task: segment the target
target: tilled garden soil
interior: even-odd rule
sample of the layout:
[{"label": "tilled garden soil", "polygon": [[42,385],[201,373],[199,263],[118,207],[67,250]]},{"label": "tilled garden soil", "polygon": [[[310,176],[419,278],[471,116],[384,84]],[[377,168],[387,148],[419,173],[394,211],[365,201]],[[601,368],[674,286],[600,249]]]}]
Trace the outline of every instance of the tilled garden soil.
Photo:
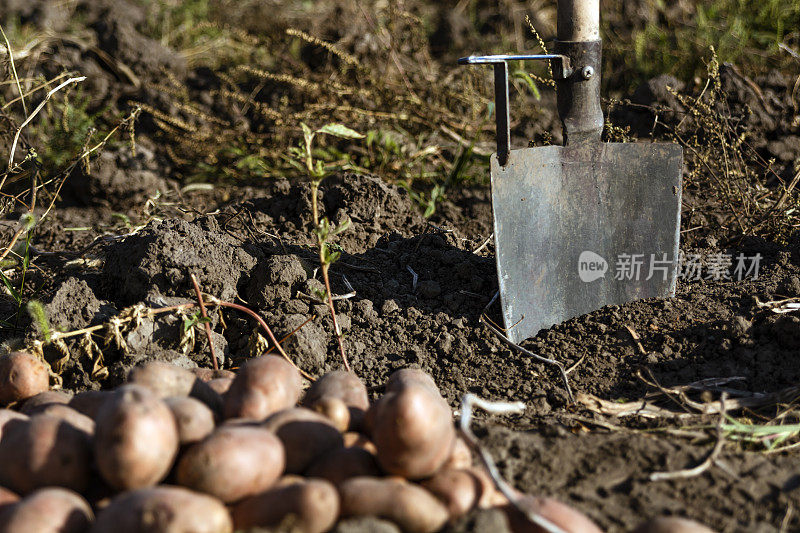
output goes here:
[{"label": "tilled garden soil", "polygon": [[[323,182],[321,200],[325,215],[338,224],[349,216],[353,225],[335,239],[343,254],[330,273],[349,363],[376,395],[392,370],[416,365],[433,375],[455,412],[465,392],[489,399],[525,402],[525,412],[516,416],[478,418],[475,430],[515,487],[526,492],[557,497],[583,511],[607,531],[629,531],[648,518],[664,514],[692,517],[720,531],[800,531],[800,473],[796,456],[729,443],[706,472],[686,479],[650,481],[649,474],[693,467],[704,461],[714,446],[715,414],[689,421],[666,414],[645,420],[601,414],[598,402],[638,401],[657,390],[718,378],[740,394],[774,395],[799,384],[800,317],[764,309],[763,302],[800,296],[800,237],[781,245],[753,237],[739,238],[719,224],[720,206],[706,202],[705,191],[686,188],[683,228],[684,251],[706,258],[716,253],[762,257],[756,280],[680,280],[676,297],[608,307],[542,331],[522,347],[566,366],[573,402],[558,371],[506,345],[479,321],[482,315],[499,322],[498,304],[489,305],[497,290],[488,189],[479,187],[451,190],[432,218],[424,219],[407,192],[378,176],[339,174]],[[310,187],[303,183],[272,179],[259,186],[180,189],[159,146],[143,135],[135,153],[117,145],[92,161],[92,173],[74,172],[61,192],[63,201],[35,231],[29,282],[42,289],[39,295],[52,328],[64,332],[113,323],[93,336],[104,356],[81,335],[45,349],[45,356],[60,372],[65,389],[79,390],[116,387],[131,366],[155,358],[189,366],[210,366],[209,348],[200,329],[184,328],[189,314],[149,314],[143,310],[195,302],[190,276],[195,273],[204,293],[257,310],[279,337],[288,336],[286,350],[301,369],[315,376],[341,366],[330,317],[318,294],[323,290],[311,226]],[[731,116],[747,116],[759,134],[753,142],[766,158],[777,160],[782,179],[790,178],[792,161],[800,156],[797,125],[787,123],[791,101],[782,76],[748,84],[735,71],[723,68],[723,80],[733,102]],[[132,30],[144,15],[109,1],[96,13],[91,2],[80,2],[99,47],[130,65],[143,80],[159,78],[164,67],[203,96],[207,72],[191,71],[178,55]],[[92,73],[89,93],[97,107],[139,101],[157,107],[161,96],[145,84],[140,87],[78,45],[68,44],[48,56],[54,73],[64,67]],[[214,345],[226,369],[268,349],[254,321],[236,311],[211,312]],[[633,95],[633,104],[682,107],[666,88],[680,82],[660,77]],[[460,531],[503,531],[499,515],[488,511],[471,515],[453,528]],[[645,137],[655,126],[651,110],[615,114],[616,122]],[[42,337],[20,312],[17,331],[0,339],[11,347]],[[60,29],[65,20],[45,21],[47,2],[32,2],[20,15]],[[11,211],[0,231],[5,240],[21,213]],[[17,303],[0,299],[1,316],[15,316]],[[662,114],[660,123],[683,124],[682,114]],[[718,389],[691,397],[700,402],[719,399]],[[681,403],[664,404],[680,415]],[[150,220],[142,230],[131,231],[142,220]],[[154,130],[145,116],[141,130]],[[555,125],[552,112],[542,123]]]},{"label": "tilled garden soil", "polygon": [[[721,457],[724,467],[715,466],[699,476],[684,480],[648,481],[649,473],[695,466],[710,452],[713,442],[654,430],[674,422],[664,419],[643,427],[593,413],[570,401],[558,372],[506,347],[478,321],[497,289],[492,243],[480,248],[490,234],[490,202],[484,190],[466,190],[449,202],[432,223],[420,217],[405,192],[374,177],[351,174],[331,178],[323,185],[322,204],[333,221],[348,215],[354,223],[339,241],[344,253],[332,270],[333,293],[349,297],[336,301],[346,349],[353,370],[377,392],[391,371],[414,365],[432,373],[455,410],[462,394],[470,392],[486,398],[524,401],[527,407],[523,416],[481,419],[478,431],[518,489],[556,496],[576,506],[610,531],[631,529],[644,518],[664,513],[691,516],[722,531],[770,531],[800,523],[789,510],[800,505],[799,479],[793,456],[726,450]],[[310,203],[308,186],[280,181],[261,189],[243,191],[249,198],[230,203],[213,214],[157,220],[135,234],[91,248],[81,258],[40,256],[52,277],[44,308],[53,326],[63,332],[105,322],[129,306],[143,304],[154,308],[194,301],[189,275],[194,272],[206,293],[256,309],[281,337],[302,326],[285,344],[299,367],[315,376],[340,366],[329,315],[316,296],[322,288],[309,229]],[[569,383],[579,400],[589,394],[608,400],[642,398],[651,388],[637,377],[637,371],[648,368],[661,387],[672,387],[710,378],[740,377],[733,389],[769,394],[798,383],[798,317],[762,310],[757,303],[800,294],[799,248],[749,239],[727,253],[763,256],[757,280],[681,282],[675,299],[656,299],[605,308],[546,330],[522,346],[571,368]],[[169,314],[140,320],[138,327],[122,326],[124,352],[111,343],[104,353],[110,376],[103,380],[91,379],[95,362],[77,342],[69,343],[71,355],[62,374],[67,389],[115,386],[130,366],[147,359],[166,359],[190,366],[210,364],[204,336],[196,335],[196,346],[181,350],[181,319]],[[244,316],[225,311],[224,324],[213,314],[216,347],[228,368],[263,349],[253,335],[255,324]],[[206,193],[197,193],[188,203],[213,203]],[[487,517],[473,517],[460,526],[469,528]],[[57,361],[63,355],[54,351],[45,355]],[[498,320],[496,308],[489,308],[488,317]],[[720,250],[694,250],[705,256]],[[56,250],[64,243],[48,242]],[[632,332],[642,340],[639,349]]]}]

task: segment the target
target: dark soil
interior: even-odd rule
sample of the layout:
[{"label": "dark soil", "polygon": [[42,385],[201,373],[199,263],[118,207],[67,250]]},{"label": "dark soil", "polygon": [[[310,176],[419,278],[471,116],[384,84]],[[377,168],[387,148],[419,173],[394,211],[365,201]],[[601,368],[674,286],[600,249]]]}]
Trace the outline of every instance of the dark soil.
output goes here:
[{"label": "dark soil", "polygon": [[[487,188],[475,186],[451,191],[430,220],[424,219],[407,192],[377,176],[339,173],[323,182],[321,202],[325,215],[338,224],[349,217],[353,225],[335,240],[344,253],[331,271],[338,316],[351,366],[376,394],[392,370],[415,365],[431,373],[455,410],[467,391],[489,399],[524,401],[526,412],[514,417],[480,417],[475,429],[517,489],[557,497],[586,513],[607,531],[628,531],[651,516],[670,514],[692,517],[720,531],[800,531],[800,482],[795,454],[768,454],[730,442],[721,454],[722,463],[691,479],[653,482],[649,473],[694,467],[710,452],[714,439],[666,432],[684,424],[671,419],[645,422],[606,417],[571,402],[557,371],[508,348],[478,321],[497,290],[491,222],[491,201]],[[127,146],[113,146],[93,162],[92,172],[76,171],[68,180],[57,208],[33,234],[34,255],[30,277],[53,328],[63,332],[105,323],[131,306],[164,307],[195,301],[189,275],[195,274],[205,293],[255,309],[281,338],[300,327],[284,346],[301,369],[316,376],[341,366],[331,320],[318,295],[323,289],[310,224],[310,186],[277,178],[250,186],[184,190],[173,180],[170,162],[146,135],[133,156]],[[647,300],[602,309],[545,330],[522,346],[575,369],[568,375],[573,392],[612,400],[638,400],[653,389],[636,375],[647,368],[662,387],[680,386],[708,378],[738,378],[734,388],[748,393],[774,393],[799,383],[800,318],[792,314],[779,315],[759,307],[759,302],[800,296],[800,236],[781,244],[741,235],[718,222],[722,208],[690,187],[683,219],[683,251],[707,257],[717,252],[763,256],[758,279],[680,281],[676,298]],[[95,71],[94,105],[122,105],[130,100],[154,103],[161,97],[146,86],[166,69],[178,78],[194,78],[202,93],[203,72],[191,71],[178,55],[136,31],[142,20],[133,7],[116,8],[114,2],[88,3],[82,8],[101,47],[136,71],[136,80],[90,51],[71,44],[53,52],[53,61]],[[96,389],[115,386],[130,366],[153,357],[188,366],[211,366],[208,345],[199,329],[191,340],[184,333],[188,313],[141,316],[137,324],[123,326],[117,341],[94,337],[102,347],[108,378],[92,378],[96,360],[83,340],[70,340],[62,374],[66,389]],[[757,91],[732,69],[723,70],[723,82],[733,104],[729,111],[758,133],[754,145],[785,179],[800,151],[798,126],[788,120],[791,98],[778,75],[757,80]],[[254,321],[235,311],[212,312],[213,341],[225,369],[265,350]],[[630,97],[635,104],[671,107],[659,117],[667,125],[681,124],[681,105],[665,87],[680,88],[679,80],[657,77]],[[644,137],[653,134],[653,109],[635,108],[614,114],[614,120]],[[3,329],[2,339],[10,348],[42,334],[20,313],[15,328]],[[484,512],[455,527],[478,531],[502,531],[502,519]],[[393,530],[391,525],[354,521],[342,531]],[[6,239],[20,213],[10,212],[0,231]],[[37,20],[58,15],[17,7],[23,15]],[[442,21],[442,40],[457,34],[454,21]],[[15,303],[4,298],[0,303],[3,318],[15,314]],[[692,420],[693,430],[717,422],[712,418]],[[52,363],[64,356],[49,346],[44,353]],[[487,311],[490,318],[500,320],[496,304]]]}]

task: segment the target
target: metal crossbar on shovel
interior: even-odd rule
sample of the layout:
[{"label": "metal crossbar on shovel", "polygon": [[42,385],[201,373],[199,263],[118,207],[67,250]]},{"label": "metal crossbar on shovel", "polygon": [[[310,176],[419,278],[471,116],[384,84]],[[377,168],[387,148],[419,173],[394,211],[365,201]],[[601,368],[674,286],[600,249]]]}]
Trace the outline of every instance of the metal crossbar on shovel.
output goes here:
[{"label": "metal crossbar on shovel", "polygon": [[[558,35],[553,54],[476,56],[459,59],[459,64],[491,64],[494,68],[497,134],[497,153],[491,157],[491,185],[497,269],[506,336],[515,343],[553,325],[606,306],[644,298],[674,296],[677,276],[681,197],[682,147],[667,143],[601,143],[604,120],[600,102],[601,42],[599,35],[599,0],[558,0]],[[510,150],[507,62],[514,60],[549,60],[556,80],[558,111],[563,125],[565,145]]]}]

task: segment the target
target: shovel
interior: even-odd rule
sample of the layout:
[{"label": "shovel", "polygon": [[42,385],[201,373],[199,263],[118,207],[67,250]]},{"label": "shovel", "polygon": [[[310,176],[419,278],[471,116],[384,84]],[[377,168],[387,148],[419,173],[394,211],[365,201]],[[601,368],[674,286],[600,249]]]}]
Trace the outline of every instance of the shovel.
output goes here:
[{"label": "shovel", "polygon": [[[617,305],[643,298],[674,296],[678,271],[679,235],[682,182],[682,147],[668,143],[605,143],[601,141],[604,119],[600,103],[601,43],[599,35],[599,0],[558,0],[558,34],[553,54],[475,56],[459,59],[460,64],[491,64],[494,69],[497,151],[491,158],[491,186],[497,265],[502,311],[507,337],[515,344],[553,325],[608,305]],[[508,61],[549,59],[556,83],[558,112],[563,125],[565,145],[514,149],[510,147],[509,114]]]}]

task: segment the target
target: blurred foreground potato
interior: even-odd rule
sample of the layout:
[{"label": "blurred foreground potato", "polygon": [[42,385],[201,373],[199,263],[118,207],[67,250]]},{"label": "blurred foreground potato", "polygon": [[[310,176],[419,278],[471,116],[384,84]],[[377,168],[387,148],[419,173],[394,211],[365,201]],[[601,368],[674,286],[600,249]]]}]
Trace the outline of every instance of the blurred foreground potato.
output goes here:
[{"label": "blurred foreground potato", "polygon": [[294,406],[300,398],[302,386],[302,379],[296,368],[282,358],[274,356],[264,356],[249,360],[242,366],[225,394],[224,413],[225,418],[247,418],[255,420],[263,420],[274,413]]},{"label": "blurred foreground potato", "polygon": [[339,495],[335,487],[327,481],[316,479],[309,479],[284,484],[241,501],[232,508],[232,514],[234,525],[237,530],[257,527],[272,528],[283,525],[287,526],[291,531],[299,533],[322,533],[331,529],[339,515]]},{"label": "blurred foreground potato", "polygon": [[270,431],[264,428],[242,425],[244,426],[223,426],[202,441],[191,446],[181,457],[176,470],[177,483],[197,491],[212,495],[226,503],[231,503],[266,490],[271,487],[283,472],[286,464],[284,449],[279,439]]},{"label": "blurred foreground potato", "polygon": [[86,533],[94,518],[93,512],[86,500],[76,493],[67,489],[51,487],[37,490],[5,510],[0,510],[0,532],[9,533]]},{"label": "blurred foreground potato", "polygon": [[126,385],[119,388],[106,404],[101,407],[97,415],[94,443],[95,458],[99,471],[107,483],[116,489],[127,490],[152,486],[160,482],[167,475],[178,452],[179,438],[177,423],[168,406],[149,389],[138,385]]},{"label": "blurred foreground potato", "polygon": [[442,467],[451,455],[456,441],[456,434],[451,409],[435,387],[416,374],[404,373],[405,378],[395,378],[394,386],[371,407],[368,417],[372,439],[376,447],[379,464],[386,472],[409,479],[420,479],[432,476]]},{"label": "blurred foreground potato", "polygon": [[144,532],[173,533],[230,533],[234,530],[228,511],[220,501],[210,496],[196,493],[184,488],[163,485],[158,487],[142,489],[126,492],[114,498],[105,509],[99,512],[91,533],[140,533]]}]

